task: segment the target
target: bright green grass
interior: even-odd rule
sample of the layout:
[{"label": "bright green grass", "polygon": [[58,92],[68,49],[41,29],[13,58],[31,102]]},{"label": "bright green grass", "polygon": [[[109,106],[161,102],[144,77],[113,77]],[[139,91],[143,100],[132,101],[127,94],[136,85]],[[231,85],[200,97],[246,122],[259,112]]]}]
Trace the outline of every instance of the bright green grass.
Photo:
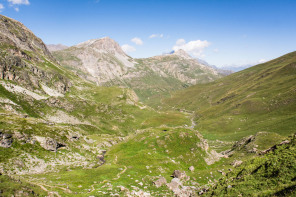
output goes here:
[{"label": "bright green grass", "polygon": [[296,107],[296,86],[295,82],[296,66],[296,52],[293,52],[272,61],[252,67],[242,71],[223,78],[211,83],[193,86],[177,93],[170,99],[163,101],[163,103],[180,110],[184,109],[194,111],[196,116],[197,128],[206,138],[213,140],[218,139],[231,141],[232,140],[237,140],[247,135],[262,131],[275,132],[287,136],[295,131],[295,127],[296,117],[295,113]]},{"label": "bright green grass", "polygon": [[246,196],[294,196],[296,189],[296,167],[295,165],[296,161],[295,136],[289,139],[291,143],[276,147],[276,151],[271,151],[271,152],[261,157],[256,158],[246,162],[240,167],[236,169],[232,172],[228,174],[225,178],[221,179],[218,184],[214,185],[206,195],[207,196],[239,196],[237,195]]},{"label": "bright green grass", "polygon": [[[206,152],[197,145],[200,141],[195,131],[187,129],[173,128],[165,127],[167,128],[151,129],[142,130],[135,134],[130,134],[126,140],[110,148],[105,157],[107,162],[103,165],[97,168],[89,169],[74,168],[70,170],[61,170],[58,174],[52,173],[37,175],[24,176],[24,180],[31,180],[33,176],[42,184],[56,187],[56,191],[65,196],[71,196],[71,194],[58,189],[59,186],[68,187],[73,193],[77,192],[77,196],[99,195],[98,191],[105,192],[108,194],[118,192],[122,195],[124,195],[117,186],[123,186],[127,189],[132,190],[131,186],[135,186],[146,191],[150,191],[155,196],[161,196],[166,193],[173,194],[165,187],[157,188],[151,183],[160,176],[164,176],[169,183],[172,178],[171,175],[174,170],[184,170],[191,178],[191,180],[203,184],[207,183],[209,179],[217,179],[221,176],[217,171],[222,165],[227,166],[227,163],[223,160],[209,166],[205,163],[204,159]],[[187,169],[191,166],[195,166],[195,171],[191,172]],[[111,190],[105,187],[108,182],[112,184]],[[89,192],[93,187],[97,191]],[[143,186],[138,184],[142,182]],[[213,171],[212,175],[208,174]]]}]

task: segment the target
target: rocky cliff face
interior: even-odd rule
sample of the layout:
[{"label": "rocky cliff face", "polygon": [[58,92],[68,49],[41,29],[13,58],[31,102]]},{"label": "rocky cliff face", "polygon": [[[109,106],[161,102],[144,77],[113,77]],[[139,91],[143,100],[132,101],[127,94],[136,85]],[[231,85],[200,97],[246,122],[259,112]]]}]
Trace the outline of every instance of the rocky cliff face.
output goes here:
[{"label": "rocky cliff face", "polygon": [[0,79],[4,79],[16,82],[30,90],[34,90],[45,93],[41,86],[41,84],[54,88],[61,93],[65,93],[69,88],[71,84],[68,79],[60,74],[58,70],[59,68],[58,64],[47,48],[46,45],[21,23],[10,18],[0,15]]},{"label": "rocky cliff face", "polygon": [[91,40],[81,43],[70,48],[65,50],[56,52],[56,57],[60,60],[62,64],[72,67],[84,73],[82,76],[88,79],[96,82],[102,84],[113,80],[127,73],[127,71],[135,65],[135,61],[124,53],[119,45],[113,40],[107,37],[104,38]]},{"label": "rocky cliff face", "polygon": [[12,48],[18,48],[19,50],[26,51],[30,51],[44,56],[50,59],[50,60],[54,60],[54,59],[40,38],[38,38],[26,27],[21,23],[13,19],[0,15],[0,31],[1,45],[5,45],[5,43],[7,47],[9,46]]}]

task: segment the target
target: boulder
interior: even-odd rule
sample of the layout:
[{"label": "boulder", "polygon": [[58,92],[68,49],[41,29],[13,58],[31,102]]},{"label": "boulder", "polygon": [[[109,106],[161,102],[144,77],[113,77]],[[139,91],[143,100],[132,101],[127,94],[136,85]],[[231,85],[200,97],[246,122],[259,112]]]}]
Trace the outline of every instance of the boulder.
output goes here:
[{"label": "boulder", "polygon": [[97,159],[98,159],[103,162],[105,162],[104,157],[104,155],[97,155]]},{"label": "boulder", "polygon": [[65,147],[65,145],[57,142],[56,140],[48,137],[44,138],[46,137],[43,137],[35,136],[36,140],[40,143],[40,146],[47,150],[53,151],[56,152],[58,148]]},{"label": "boulder", "polygon": [[161,186],[166,184],[167,182],[165,178],[164,177],[160,177],[159,179],[153,182],[157,188],[161,187]]},{"label": "boulder", "polygon": [[232,150],[236,149],[239,150],[240,150],[244,147],[250,143],[255,140],[255,136],[251,135],[246,137],[245,137],[238,141],[233,145]]},{"label": "boulder", "polygon": [[167,187],[171,190],[176,194],[179,194],[181,192],[180,188],[182,185],[181,181],[179,181],[181,180],[177,178],[173,178],[170,183],[167,184]]},{"label": "boulder", "polygon": [[178,178],[173,178],[170,183],[167,184],[167,187],[173,192],[175,196],[180,197],[193,197],[197,196],[194,194],[197,192],[197,188],[193,186],[183,186],[182,181]]},{"label": "boulder", "polygon": [[241,166],[240,165],[244,162],[240,160],[236,160],[232,162],[231,165],[235,167]]},{"label": "boulder", "polygon": [[172,175],[173,178],[183,179],[187,177],[185,172],[182,172],[178,170],[175,170]]},{"label": "boulder", "polygon": [[51,138],[46,138],[45,145],[44,143],[44,148],[47,150],[54,151],[58,150],[57,149],[58,144],[57,144],[56,140],[55,140]]},{"label": "boulder", "polygon": [[0,147],[8,148],[11,147],[13,140],[12,135],[10,134],[0,132]]}]

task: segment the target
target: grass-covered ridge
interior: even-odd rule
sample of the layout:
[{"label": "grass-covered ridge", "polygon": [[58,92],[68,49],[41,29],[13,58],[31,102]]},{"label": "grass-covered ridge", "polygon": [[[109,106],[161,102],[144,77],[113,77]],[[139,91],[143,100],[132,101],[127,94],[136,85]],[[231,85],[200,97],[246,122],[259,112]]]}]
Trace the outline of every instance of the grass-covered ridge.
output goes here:
[{"label": "grass-covered ridge", "polygon": [[273,60],[247,69],[215,81],[211,83],[193,86],[177,93],[170,99],[163,101],[163,103],[180,110],[189,110],[195,112],[197,124],[197,129],[204,134],[206,138],[211,139],[236,140],[248,135],[261,131],[276,132],[286,137],[294,131],[296,118],[295,114],[296,104],[295,78],[296,72],[296,51]]}]

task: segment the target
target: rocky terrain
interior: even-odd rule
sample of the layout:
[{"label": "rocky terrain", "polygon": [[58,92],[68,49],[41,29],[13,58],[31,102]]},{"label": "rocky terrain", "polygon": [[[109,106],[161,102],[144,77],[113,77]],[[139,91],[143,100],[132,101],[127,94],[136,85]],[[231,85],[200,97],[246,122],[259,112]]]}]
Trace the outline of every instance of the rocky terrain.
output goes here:
[{"label": "rocky terrain", "polygon": [[[53,67],[55,60],[44,44],[41,39],[37,38],[30,30],[20,23],[12,19],[2,16],[0,17],[0,46],[1,50],[0,63],[0,78],[6,80],[15,82],[31,91],[34,90],[39,93],[46,93],[42,86],[52,88],[61,93],[66,93],[71,85],[68,78],[60,73],[59,66]],[[14,90],[18,91],[16,87]]]},{"label": "rocky terrain", "polygon": [[[227,195],[233,196],[244,195],[289,195],[295,193],[295,136],[288,136],[295,132],[295,81],[295,52],[245,71],[222,78],[218,71],[203,64],[192,58],[182,50],[170,54],[143,59],[134,59],[126,55],[117,43],[109,38],[88,41],[72,47],[51,54],[45,44],[21,23],[7,17],[0,15],[0,167],[0,196],[178,196],[183,197],[204,195],[208,196]],[[252,191],[245,189],[255,184]],[[275,85],[271,79],[276,80]]]},{"label": "rocky terrain", "polygon": [[100,85],[109,86],[117,85],[118,86],[132,88],[136,93],[141,101],[151,104],[155,101],[159,103],[159,100],[163,97],[169,96],[171,91],[182,89],[191,85],[202,83],[207,83],[223,76],[215,69],[207,65],[202,63],[188,55],[185,51],[181,50],[168,54],[149,58],[139,59],[134,59],[124,53],[120,46],[112,39],[105,37],[105,38],[90,40],[71,47],[65,50],[59,51],[53,53],[62,65],[75,71],[80,76],[88,80],[93,81]]}]

